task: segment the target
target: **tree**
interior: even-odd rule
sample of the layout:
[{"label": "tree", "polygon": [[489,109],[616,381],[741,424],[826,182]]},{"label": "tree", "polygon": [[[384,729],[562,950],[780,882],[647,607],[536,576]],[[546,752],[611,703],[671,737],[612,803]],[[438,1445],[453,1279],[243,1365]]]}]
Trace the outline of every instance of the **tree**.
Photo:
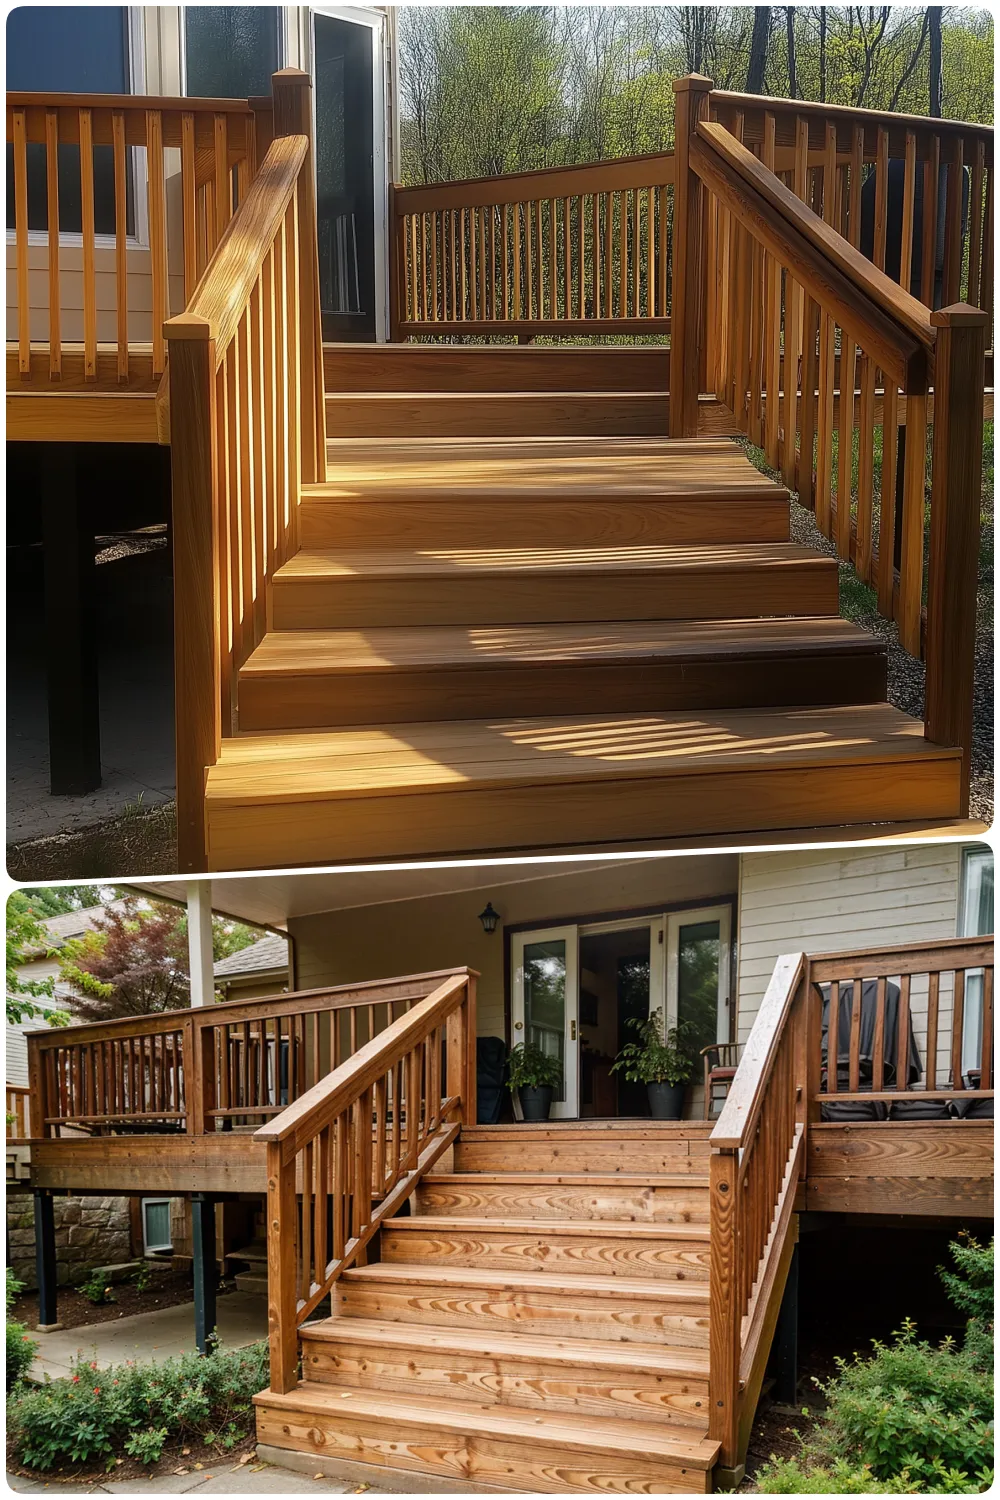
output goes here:
[{"label": "tree", "polygon": [[942,114],[943,77],[942,72],[942,6],[927,7],[929,42],[929,115],[933,118],[940,118]]},{"label": "tree", "polygon": [[107,896],[106,888],[90,885],[74,886],[26,888],[21,891],[34,915],[41,919],[102,905]]},{"label": "tree", "polygon": [[92,930],[63,947],[60,973],[77,997],[74,1010],[82,1021],[104,1021],[186,1007],[191,997],[186,937],[181,908],[165,904],[142,902],[130,893],[96,919]]},{"label": "tree", "polygon": [[765,71],[769,45],[771,25],[771,6],[755,6],[754,17],[746,82],[746,92],[759,94],[765,92]]},{"label": "tree", "polygon": [[42,1016],[53,1026],[66,1025],[70,1018],[67,1012],[35,1005],[33,1000],[54,997],[54,981],[51,977],[41,980],[23,980],[18,971],[32,956],[49,951],[49,935],[33,911],[25,891],[14,891],[8,900],[6,932],[6,1018],[9,1025]]},{"label": "tree", "polygon": [[794,100],[797,96],[796,60],[795,47],[795,6],[786,6],[786,48],[789,97]]}]

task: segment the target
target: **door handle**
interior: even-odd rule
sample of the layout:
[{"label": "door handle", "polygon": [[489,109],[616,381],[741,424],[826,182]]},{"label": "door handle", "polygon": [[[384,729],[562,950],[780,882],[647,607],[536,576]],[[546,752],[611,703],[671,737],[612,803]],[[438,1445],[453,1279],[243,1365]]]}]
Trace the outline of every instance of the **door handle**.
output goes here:
[{"label": "door handle", "polygon": [[577,1038],[577,1023],[575,1019],[570,1020],[570,1040],[574,1042]]},{"label": "door handle", "polygon": [[514,1024],[514,1029],[519,1031],[523,1029],[523,1022],[519,1021]]}]

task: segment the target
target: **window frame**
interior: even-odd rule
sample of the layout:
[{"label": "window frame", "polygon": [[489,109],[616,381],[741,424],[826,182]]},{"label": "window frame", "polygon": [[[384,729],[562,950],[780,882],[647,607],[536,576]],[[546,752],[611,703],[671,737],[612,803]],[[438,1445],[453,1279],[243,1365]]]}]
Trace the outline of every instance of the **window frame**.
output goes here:
[{"label": "window frame", "polygon": [[[170,1219],[169,1206],[172,1199],[162,1196],[141,1198],[142,1213],[143,1253],[147,1255],[164,1251],[173,1251],[172,1235],[170,1233]],[[165,1244],[151,1244],[149,1239],[147,1215],[146,1210],[149,1205],[157,1206],[167,1204],[167,1218],[169,1241]]]}]

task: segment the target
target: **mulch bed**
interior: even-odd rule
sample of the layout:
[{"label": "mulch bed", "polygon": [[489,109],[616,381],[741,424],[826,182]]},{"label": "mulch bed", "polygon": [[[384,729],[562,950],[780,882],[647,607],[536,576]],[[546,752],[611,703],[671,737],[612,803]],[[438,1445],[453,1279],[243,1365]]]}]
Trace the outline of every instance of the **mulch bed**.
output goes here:
[{"label": "mulch bed", "polygon": [[[145,1292],[140,1293],[132,1282],[127,1281],[115,1285],[111,1290],[116,1301],[95,1305],[77,1289],[65,1287],[58,1288],[57,1309],[59,1322],[68,1329],[116,1321],[123,1317],[160,1310],[193,1301],[191,1273],[154,1273],[152,1282]],[[16,1298],[11,1315],[14,1320],[23,1323],[31,1334],[38,1322],[38,1295],[36,1291],[25,1291]]]},{"label": "mulch bed", "polygon": [[251,1468],[255,1463],[256,1434],[252,1432],[230,1449],[190,1440],[180,1440],[169,1442],[157,1464],[144,1464],[126,1454],[114,1460],[110,1469],[95,1468],[91,1465],[67,1466],[47,1471],[30,1469],[20,1464],[10,1443],[7,1450],[7,1472],[54,1485],[93,1482],[137,1480],[181,1473],[202,1473],[206,1479],[213,1475],[213,1466],[230,1466],[239,1462],[244,1455],[250,1455],[246,1465]]}]

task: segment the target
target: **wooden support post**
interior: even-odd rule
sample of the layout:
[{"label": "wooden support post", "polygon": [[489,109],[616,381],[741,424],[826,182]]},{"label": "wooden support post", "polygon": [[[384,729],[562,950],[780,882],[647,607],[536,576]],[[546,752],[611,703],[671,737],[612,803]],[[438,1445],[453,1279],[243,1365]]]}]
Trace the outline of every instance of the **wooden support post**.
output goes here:
[{"label": "wooden support post", "polygon": [[50,782],[52,795],[83,795],[101,786],[101,759],[96,612],[95,539],[89,504],[79,484],[78,454],[73,444],[41,444],[40,471],[41,479]]},{"label": "wooden support post", "polygon": [[774,1399],[783,1405],[795,1406],[798,1381],[798,1311],[799,1289],[799,1244],[793,1246],[789,1269],[776,1326],[771,1358],[771,1367],[775,1382],[773,1393]]},{"label": "wooden support post", "polygon": [[962,747],[961,816],[967,816],[970,784],[982,472],[986,313],[963,303],[932,312],[931,321],[938,330],[934,364],[935,395],[926,651],[925,735],[932,742]]},{"label": "wooden support post", "polygon": [[692,437],[697,435],[699,384],[704,311],[704,189],[701,180],[689,166],[689,145],[699,120],[707,117],[712,81],[695,73],[674,81],[675,103],[675,167],[673,253],[674,259],[671,322],[669,424],[671,437]]},{"label": "wooden support post", "polygon": [[308,73],[286,67],[272,76],[274,138],[295,135],[307,137],[309,147],[297,180],[299,305],[300,311],[300,379],[302,426],[300,449],[300,478],[303,483],[323,482],[326,478],[326,427],[315,176],[315,152],[312,121],[311,80]]},{"label": "wooden support post", "polygon": [[217,1294],[216,1231],[215,1200],[209,1195],[198,1193],[191,1196],[195,1330],[195,1339],[198,1352],[203,1355],[210,1352],[209,1340],[216,1333],[217,1315],[216,1302]]},{"label": "wooden support post", "polygon": [[739,1159],[735,1150],[712,1151],[710,1162],[710,1387],[709,1437],[720,1442],[718,1464],[733,1480],[738,1463],[740,1333],[743,1309],[738,1306],[738,1271],[740,1263],[737,1203]]},{"label": "wooden support post", "polygon": [[36,1188],[33,1193],[36,1264],[36,1275],[38,1287],[38,1316],[37,1331],[42,1332],[53,1332],[62,1327],[57,1318],[57,1301],[56,1258],[53,1197],[49,1191]]},{"label": "wooden support post", "polygon": [[267,1184],[268,1314],[270,1357],[270,1389],[276,1393],[286,1393],[296,1388],[298,1377],[297,1278],[298,1211],[294,1168],[286,1170],[282,1162],[283,1147],[281,1141],[268,1141],[267,1146]]}]

